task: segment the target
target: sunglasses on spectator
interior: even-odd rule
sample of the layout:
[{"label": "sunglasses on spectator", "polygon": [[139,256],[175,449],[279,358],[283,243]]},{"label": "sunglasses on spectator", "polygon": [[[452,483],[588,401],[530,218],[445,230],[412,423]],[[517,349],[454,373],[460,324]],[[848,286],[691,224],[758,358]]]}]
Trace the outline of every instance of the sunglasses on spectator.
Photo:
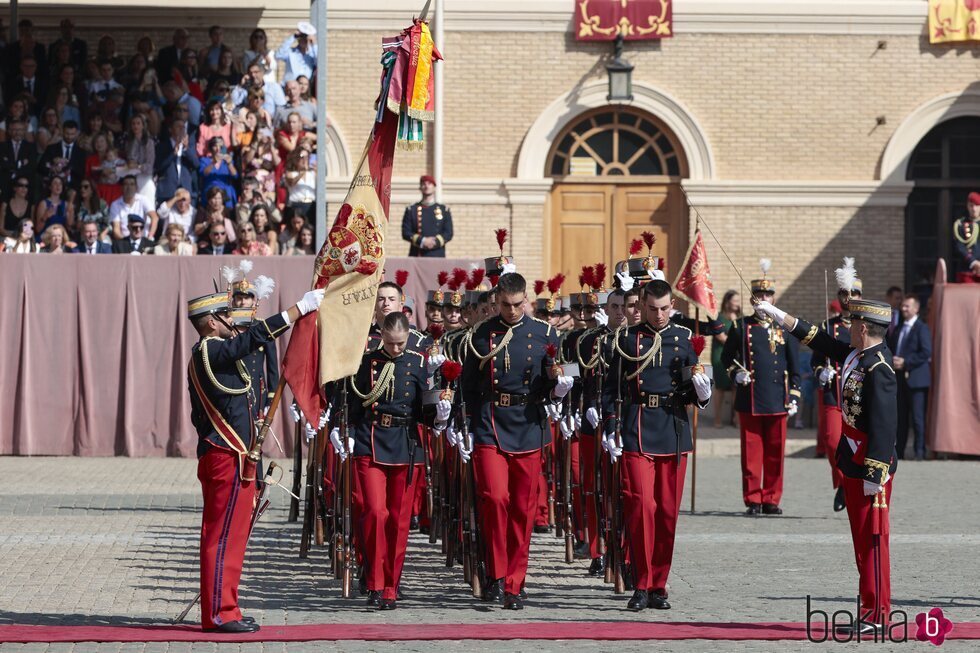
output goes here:
[{"label": "sunglasses on spectator", "polygon": [[212,235],[226,235],[226,232],[224,231],[211,231]]},{"label": "sunglasses on spectator", "polygon": [[18,183],[13,186],[16,188],[29,188],[29,184],[23,183]]}]

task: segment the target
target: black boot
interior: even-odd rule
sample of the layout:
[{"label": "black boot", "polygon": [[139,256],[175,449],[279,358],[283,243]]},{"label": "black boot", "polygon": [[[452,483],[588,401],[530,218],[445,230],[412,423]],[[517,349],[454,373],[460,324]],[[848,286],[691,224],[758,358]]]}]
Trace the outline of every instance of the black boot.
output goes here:
[{"label": "black boot", "polygon": [[846,503],[844,489],[843,485],[838,487],[838,488],[835,494],[833,506],[834,511],[837,512],[843,511],[846,507]]},{"label": "black boot", "polygon": [[756,516],[760,514],[762,510],[762,504],[754,503],[749,504],[745,514],[751,516]]},{"label": "black boot", "polygon": [[490,582],[486,587],[484,592],[483,599],[485,602],[498,603],[502,601],[504,597],[503,584],[503,579],[501,578]]},{"label": "black boot", "polygon": [[604,577],[605,569],[605,559],[601,556],[593,559],[589,568],[588,573],[589,576],[599,578]]},{"label": "black boot", "polygon": [[395,599],[380,599],[378,607],[379,610],[392,610],[396,609],[397,605]]},{"label": "black boot", "polygon": [[648,607],[652,609],[665,610],[671,609],[671,606],[665,594],[661,594],[656,591],[650,591],[648,598]]},{"label": "black boot", "polygon": [[766,515],[781,515],[784,513],[779,506],[775,504],[769,503],[763,503],[762,506],[762,513]]},{"label": "black boot", "polygon": [[627,604],[627,608],[632,611],[641,611],[647,608],[649,603],[648,592],[645,590],[637,589]]}]

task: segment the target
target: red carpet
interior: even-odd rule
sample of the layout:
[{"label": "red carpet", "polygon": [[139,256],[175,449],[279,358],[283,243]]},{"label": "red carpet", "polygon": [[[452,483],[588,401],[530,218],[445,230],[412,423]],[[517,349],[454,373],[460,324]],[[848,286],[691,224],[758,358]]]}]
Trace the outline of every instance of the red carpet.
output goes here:
[{"label": "red carpet", "polygon": [[[694,639],[717,640],[804,640],[806,635],[803,623],[650,622],[550,622],[459,624],[378,624],[319,624],[284,626],[263,626],[260,632],[246,635],[227,635],[201,632],[199,628],[188,626],[56,626],[0,625],[0,642],[23,643],[50,642],[287,642],[326,640],[396,641],[423,640],[608,640],[679,640]],[[980,639],[980,623],[957,623],[948,639]],[[908,638],[914,641],[916,625],[913,620],[909,627]]]}]

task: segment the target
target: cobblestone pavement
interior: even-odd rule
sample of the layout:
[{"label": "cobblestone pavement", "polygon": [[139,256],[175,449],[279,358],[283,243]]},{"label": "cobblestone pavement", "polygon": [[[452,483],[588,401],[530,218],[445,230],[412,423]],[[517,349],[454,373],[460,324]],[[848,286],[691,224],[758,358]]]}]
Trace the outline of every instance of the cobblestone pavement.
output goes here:
[{"label": "cobblestone pavement", "polygon": [[[830,471],[826,461],[802,456],[786,460],[785,516],[752,518],[742,516],[738,457],[701,457],[697,462],[697,514],[689,514],[690,472],[679,526],[671,584],[672,612],[635,615],[624,610],[627,599],[583,574],[587,562],[565,565],[560,544],[553,536],[535,535],[532,546],[526,610],[511,614],[472,599],[454,572],[447,571],[437,548],[416,534],[411,539],[403,584],[406,597],[395,612],[368,611],[358,599],[342,600],[337,582],[327,579],[325,550],[316,548],[307,560],[298,559],[299,524],[286,523],[287,497],[279,492],[252,539],[241,590],[244,610],[264,624],[341,623],[387,624],[651,620],[723,622],[805,621],[806,595],[821,610],[853,609],[857,583],[846,518],[831,511]],[[197,590],[197,544],[201,502],[195,461],[183,459],[140,459],[14,458],[0,458],[0,624],[163,624],[176,615]],[[904,462],[899,469],[891,505],[893,602],[913,619],[917,612],[939,605],[953,622],[980,621],[980,595],[975,552],[980,541],[978,462]],[[486,642],[460,642],[232,644],[0,644],[0,651],[286,651],[324,650],[487,651]],[[673,641],[655,643],[660,651],[768,651],[800,648],[798,643]],[[607,642],[511,642],[499,645],[508,650],[563,651],[636,650],[651,643]],[[978,650],[978,643],[948,641],[943,650]],[[878,645],[874,650],[904,650],[907,646]]]}]

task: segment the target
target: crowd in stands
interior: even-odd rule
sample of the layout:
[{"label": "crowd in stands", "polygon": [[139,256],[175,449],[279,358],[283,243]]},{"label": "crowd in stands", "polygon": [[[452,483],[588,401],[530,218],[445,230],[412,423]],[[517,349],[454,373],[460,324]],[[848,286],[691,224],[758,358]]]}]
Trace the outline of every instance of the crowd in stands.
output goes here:
[{"label": "crowd in stands", "polygon": [[61,20],[59,38],[50,44],[37,42],[31,20],[19,21],[17,41],[0,45],[0,251],[15,253],[236,254],[252,256],[314,254],[316,135],[317,112],[311,81],[315,78],[316,36],[296,30],[278,47],[271,46],[263,29],[252,31],[247,49],[240,53],[224,44],[222,27],[212,26],[205,45],[191,43],[186,29],[175,30],[171,44],[160,49],[145,35],[129,54],[118,53],[112,35],[102,36],[94,47],[76,36],[72,20]]}]

